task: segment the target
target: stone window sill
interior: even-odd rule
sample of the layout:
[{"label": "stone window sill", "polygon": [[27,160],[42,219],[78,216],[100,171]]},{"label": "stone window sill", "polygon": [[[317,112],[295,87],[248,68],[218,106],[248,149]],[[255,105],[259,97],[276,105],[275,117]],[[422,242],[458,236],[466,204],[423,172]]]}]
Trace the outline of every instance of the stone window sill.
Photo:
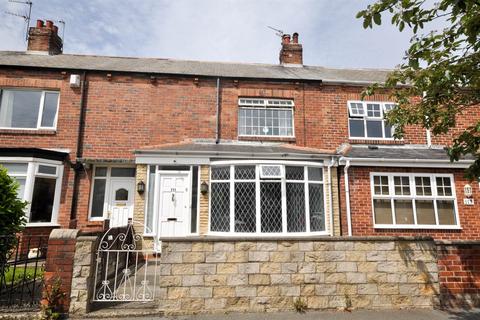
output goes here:
[{"label": "stone window sill", "polygon": [[43,130],[45,129],[37,130],[30,130],[18,129],[20,130],[14,129],[0,129],[0,134],[15,135],[54,135],[56,134],[56,130]]},{"label": "stone window sill", "polygon": [[375,145],[406,145],[405,141],[401,140],[392,140],[382,139],[378,140],[372,139],[349,139],[349,143],[353,145],[354,144],[359,144],[366,145],[364,144]]},{"label": "stone window sill", "polygon": [[238,139],[240,141],[260,141],[279,142],[295,142],[297,138],[293,137],[266,137],[258,136],[260,137],[248,136],[239,136]]}]

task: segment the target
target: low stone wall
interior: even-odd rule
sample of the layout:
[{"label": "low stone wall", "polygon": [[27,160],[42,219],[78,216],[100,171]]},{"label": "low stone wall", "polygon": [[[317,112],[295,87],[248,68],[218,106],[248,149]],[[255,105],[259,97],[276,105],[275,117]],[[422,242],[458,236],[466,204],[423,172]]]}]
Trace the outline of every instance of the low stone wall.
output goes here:
[{"label": "low stone wall", "polygon": [[359,238],[355,237],[345,238],[334,237],[330,238],[280,240],[271,238],[258,240],[223,239],[200,238],[180,240],[176,239],[163,239],[160,283],[161,287],[160,308],[167,314],[190,314],[202,312],[255,312],[293,310],[295,301],[300,301],[310,309],[331,309],[431,308],[436,304],[439,291],[435,243],[429,238]]},{"label": "low stone wall", "polygon": [[440,300],[442,308],[451,308],[480,307],[480,241],[442,241],[437,243],[440,293]]}]

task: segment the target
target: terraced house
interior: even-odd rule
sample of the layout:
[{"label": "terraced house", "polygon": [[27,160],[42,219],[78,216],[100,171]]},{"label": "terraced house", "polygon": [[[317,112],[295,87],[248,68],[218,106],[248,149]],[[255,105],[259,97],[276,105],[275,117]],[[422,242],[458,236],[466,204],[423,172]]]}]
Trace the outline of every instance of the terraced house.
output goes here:
[{"label": "terraced house", "polygon": [[[278,64],[250,64],[76,55],[62,53],[62,43],[52,22],[39,21],[30,29],[28,47],[25,52],[0,51],[0,162],[20,184],[19,197],[28,201],[26,234],[48,233],[55,228],[77,229],[86,232],[102,230],[106,218],[112,227],[126,226],[129,218],[142,225],[135,230],[151,241],[159,252],[162,239],[297,239],[315,239],[334,236],[431,236],[436,239],[480,240],[479,185],[463,178],[463,170],[472,162],[467,158],[451,164],[443,148],[451,141],[449,136],[436,137],[420,127],[409,127],[404,139],[396,140],[384,117],[396,105],[386,91],[361,100],[361,93],[367,85],[385,80],[389,70],[339,69],[303,65],[299,34],[283,35]],[[477,110],[471,108],[457,119],[460,130],[479,117]]]}]

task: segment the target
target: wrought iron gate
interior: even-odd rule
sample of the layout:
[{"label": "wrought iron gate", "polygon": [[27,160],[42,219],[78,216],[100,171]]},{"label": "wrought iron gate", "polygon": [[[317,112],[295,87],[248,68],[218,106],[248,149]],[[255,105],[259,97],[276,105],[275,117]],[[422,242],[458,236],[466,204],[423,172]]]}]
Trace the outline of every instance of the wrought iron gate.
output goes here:
[{"label": "wrought iron gate", "polygon": [[[158,281],[159,258],[154,248],[154,242],[150,239],[146,239],[140,234],[135,233],[135,229],[142,233],[145,227],[141,224],[132,222],[130,218],[127,227],[111,228],[102,236],[96,255],[96,263],[95,284],[93,297],[93,301],[100,302],[107,302],[154,301]],[[138,224],[138,229],[133,226]]]}]

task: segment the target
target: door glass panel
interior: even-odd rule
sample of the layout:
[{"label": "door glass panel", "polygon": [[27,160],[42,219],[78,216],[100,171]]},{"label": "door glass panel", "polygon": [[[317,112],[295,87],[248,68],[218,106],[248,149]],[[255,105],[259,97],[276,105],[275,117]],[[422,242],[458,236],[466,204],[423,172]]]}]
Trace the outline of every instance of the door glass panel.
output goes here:
[{"label": "door glass panel", "polygon": [[128,199],[128,190],[127,190],[123,188],[119,188],[121,189],[116,190],[115,195],[115,200],[118,201],[127,201]]},{"label": "door glass panel", "polygon": [[55,179],[43,178],[36,177],[35,180],[31,205],[30,222],[51,222],[54,201],[56,181]]},{"label": "door glass panel", "polygon": [[106,184],[106,179],[95,179],[94,182],[92,200],[91,217],[103,217],[104,205],[105,194]]},{"label": "door glass panel", "polygon": [[149,169],[148,185],[147,192],[148,202],[147,206],[146,219],[146,231],[147,233],[151,233],[155,230],[153,229],[154,209],[154,198],[155,175],[156,167],[154,166],[150,166]]},{"label": "door glass panel", "polygon": [[391,208],[391,200],[375,199],[373,201],[374,207],[375,223],[378,224],[392,224],[393,222]]},{"label": "door glass panel", "polygon": [[198,166],[193,166],[192,171],[192,184],[191,211],[191,233],[196,233],[197,231],[197,219],[198,197]]},{"label": "door glass panel", "polygon": [[416,200],[415,203],[416,203],[417,221],[418,224],[432,224],[432,225],[436,224],[435,219],[435,213],[434,208],[433,201],[429,200]]},{"label": "door glass panel", "polygon": [[114,177],[135,177],[135,168],[123,168],[115,167],[111,169],[111,176]]},{"label": "door glass panel", "polygon": [[412,201],[410,200],[394,200],[395,212],[396,223],[399,224],[414,224],[413,209]]},{"label": "door glass panel", "polygon": [[96,167],[95,170],[95,176],[98,177],[106,177],[107,175],[107,168],[105,167]]}]

